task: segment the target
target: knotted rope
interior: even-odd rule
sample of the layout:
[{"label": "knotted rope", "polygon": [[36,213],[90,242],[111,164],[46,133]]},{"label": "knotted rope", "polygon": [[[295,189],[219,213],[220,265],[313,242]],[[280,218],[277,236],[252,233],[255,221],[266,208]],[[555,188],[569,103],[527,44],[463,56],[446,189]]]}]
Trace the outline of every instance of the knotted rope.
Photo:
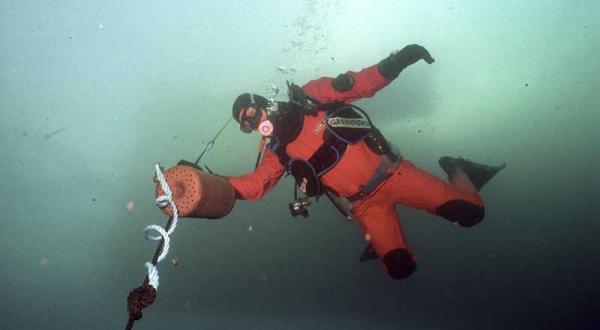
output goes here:
[{"label": "knotted rope", "polygon": [[[170,206],[173,211],[173,216],[169,218],[167,225],[163,228],[157,225],[150,225],[144,228],[144,233],[147,240],[160,241],[153,257],[152,262],[146,262],[145,265],[147,267],[148,273],[145,278],[143,285],[131,291],[127,297],[129,320],[126,329],[131,329],[134,322],[142,317],[142,310],[152,304],[156,298],[159,281],[158,271],[156,266],[165,258],[169,251],[170,245],[170,236],[174,231],[177,225],[178,219],[178,211],[172,197],[172,193],[158,162],[155,166],[156,176],[160,183],[161,187],[165,194],[156,198],[155,202],[158,207],[163,208]],[[158,232],[161,236],[152,236],[148,233],[153,230]]]}]

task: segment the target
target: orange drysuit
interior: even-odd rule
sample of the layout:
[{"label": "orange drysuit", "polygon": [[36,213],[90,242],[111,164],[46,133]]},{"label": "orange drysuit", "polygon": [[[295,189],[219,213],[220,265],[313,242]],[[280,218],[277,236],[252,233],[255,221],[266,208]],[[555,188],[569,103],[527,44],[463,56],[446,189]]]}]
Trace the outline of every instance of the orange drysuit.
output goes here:
[{"label": "orange drysuit", "polygon": [[[401,228],[395,205],[400,204],[438,214],[437,208],[450,201],[459,200],[483,208],[483,202],[477,192],[470,192],[436,177],[416,167],[409,161],[402,159],[389,169],[390,176],[378,185],[376,189],[366,196],[353,202],[353,214],[359,223],[376,254],[382,259],[388,252],[399,249],[410,250]],[[362,140],[349,146],[337,165],[321,177],[321,183],[344,197],[352,196],[360,192],[362,187],[369,181],[382,161],[382,156],[374,153]],[[378,71],[377,64],[356,72],[347,72],[354,80],[352,88],[344,92],[337,91],[332,85],[332,78],[326,77],[311,81],[301,87],[304,92],[320,103],[325,104],[336,102],[350,103],[360,98],[372,96],[391,82]],[[262,160],[256,170],[249,174],[237,177],[228,177],[240,199],[259,200],[278,182],[285,170],[285,165],[281,164],[277,155],[267,148]],[[324,141],[323,136],[326,129],[324,124],[325,112],[320,110],[317,116],[304,116],[303,127],[297,138],[287,145],[286,151],[290,158],[299,158],[307,161]]]}]

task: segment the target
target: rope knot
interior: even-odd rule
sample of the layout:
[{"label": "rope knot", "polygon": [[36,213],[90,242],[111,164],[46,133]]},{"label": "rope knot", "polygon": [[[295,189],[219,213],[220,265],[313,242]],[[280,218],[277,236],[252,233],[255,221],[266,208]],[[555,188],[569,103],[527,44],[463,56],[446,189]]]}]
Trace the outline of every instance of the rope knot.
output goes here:
[{"label": "rope knot", "polygon": [[142,317],[142,310],[150,305],[156,300],[157,292],[155,288],[149,284],[144,284],[130,292],[127,299],[128,303],[128,313],[131,319],[138,320]]}]

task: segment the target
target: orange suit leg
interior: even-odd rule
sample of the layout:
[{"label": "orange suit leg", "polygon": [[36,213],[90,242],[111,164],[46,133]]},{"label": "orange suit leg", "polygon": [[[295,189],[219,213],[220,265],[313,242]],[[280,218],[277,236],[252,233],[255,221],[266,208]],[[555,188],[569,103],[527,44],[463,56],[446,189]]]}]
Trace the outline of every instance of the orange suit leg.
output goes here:
[{"label": "orange suit leg", "polygon": [[397,203],[417,209],[424,210],[436,215],[436,209],[441,205],[452,200],[461,200],[479,206],[483,206],[483,201],[477,192],[470,192],[448,183],[425,171],[418,168],[408,161],[403,160],[386,181],[376,191],[366,198],[355,202],[354,214],[371,246],[380,258],[394,249],[403,248],[410,251],[408,244],[401,227],[395,207]]}]

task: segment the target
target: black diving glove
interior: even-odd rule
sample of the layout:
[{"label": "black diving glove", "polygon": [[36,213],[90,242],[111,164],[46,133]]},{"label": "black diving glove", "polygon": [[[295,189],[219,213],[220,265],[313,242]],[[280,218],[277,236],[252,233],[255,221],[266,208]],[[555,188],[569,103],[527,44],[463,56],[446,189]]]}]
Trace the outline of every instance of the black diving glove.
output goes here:
[{"label": "black diving glove", "polygon": [[412,44],[404,47],[404,48],[391,54],[385,59],[378,63],[378,70],[382,75],[390,80],[395,79],[403,69],[413,64],[422,59],[431,65],[435,61],[431,56],[425,47],[416,44]]}]

